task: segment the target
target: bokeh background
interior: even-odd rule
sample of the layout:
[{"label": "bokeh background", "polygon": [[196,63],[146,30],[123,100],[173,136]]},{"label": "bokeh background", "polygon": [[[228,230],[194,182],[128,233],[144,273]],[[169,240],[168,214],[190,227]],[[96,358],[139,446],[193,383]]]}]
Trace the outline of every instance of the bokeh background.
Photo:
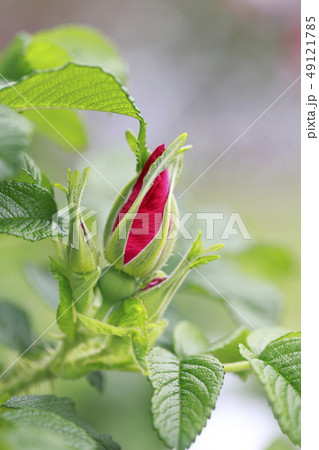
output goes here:
[{"label": "bokeh background", "polygon": [[[37,0],[0,0],[1,10],[0,47],[4,47],[17,31],[24,30],[30,32],[63,24],[76,22],[96,27],[108,34],[117,45],[129,67],[129,89],[148,124],[148,144],[152,149],[164,142],[168,144],[182,132],[187,131],[194,148],[185,155],[184,173],[177,188],[177,197],[244,132],[299,76],[299,0],[293,0],[138,0],[76,0],[48,2]],[[247,277],[246,284],[253,283],[261,302],[267,302],[270,291],[282,301],[280,323],[289,330],[299,329],[300,285],[299,261],[300,245],[300,138],[299,121],[300,86],[298,81],[182,196],[179,203],[181,212],[224,212],[226,220],[231,212],[239,212],[252,238],[249,242],[239,234],[232,237],[226,245],[222,260],[208,270],[221,272],[225,284],[232,284],[228,269]],[[112,373],[107,375],[105,394],[99,395],[85,380],[73,382],[57,382],[53,389],[57,395],[68,395],[75,400],[78,410],[95,428],[108,433],[127,450],[164,450],[152,427],[149,412],[150,388],[146,380],[140,375]],[[191,450],[243,450],[288,449],[292,446],[283,438],[258,384],[252,378],[246,383],[233,375],[227,375],[223,390],[208,425],[193,445]],[[35,288],[29,283],[35,266],[47,267],[47,254],[53,254],[52,243],[43,241],[32,244],[13,237],[0,236],[0,287],[2,296],[22,306],[30,313],[35,330],[39,334],[54,320],[54,311],[44,297],[54,294],[54,284]],[[128,149],[124,135],[126,128],[137,130],[135,121],[125,117],[92,112],[82,114],[86,122],[89,142],[85,155],[119,190],[134,173],[134,158]],[[196,323],[212,338],[220,338],[236,327],[220,304],[202,296],[183,290],[174,301],[175,313]],[[53,181],[65,182],[65,167],[81,168],[85,166],[80,156],[57,149],[54,143],[37,136],[29,153]],[[105,218],[116,193],[98,174],[91,170],[91,180],[86,196],[86,205],[96,210],[101,232]],[[221,221],[215,235],[216,243],[220,241],[223,225]],[[257,288],[267,285],[267,290]]]}]

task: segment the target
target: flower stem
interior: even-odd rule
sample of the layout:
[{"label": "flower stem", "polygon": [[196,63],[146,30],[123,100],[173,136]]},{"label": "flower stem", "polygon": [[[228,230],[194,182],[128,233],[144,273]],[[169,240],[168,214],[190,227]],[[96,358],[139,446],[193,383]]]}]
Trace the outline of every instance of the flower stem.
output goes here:
[{"label": "flower stem", "polygon": [[224,364],[224,368],[225,372],[238,372],[247,370],[251,369],[250,363],[247,361],[238,361],[240,362],[227,363],[229,364]]},{"label": "flower stem", "polygon": [[0,389],[0,398],[2,394],[3,395],[9,397],[10,397],[24,391],[29,389],[34,386],[34,385],[45,381],[49,381],[55,378],[54,374],[52,374],[48,368],[46,367],[33,371],[24,376],[20,376],[12,379],[12,381],[3,385],[3,393]]},{"label": "flower stem", "polygon": [[36,367],[30,367],[24,370],[20,370],[17,375],[16,375],[0,384],[0,403],[1,403],[11,396],[16,395],[29,389],[35,385],[43,382],[50,381],[56,378],[56,374],[54,372],[54,365],[58,364],[62,361],[65,354],[68,350],[68,342],[64,342],[56,348],[51,355],[44,354],[44,359],[38,361]]}]

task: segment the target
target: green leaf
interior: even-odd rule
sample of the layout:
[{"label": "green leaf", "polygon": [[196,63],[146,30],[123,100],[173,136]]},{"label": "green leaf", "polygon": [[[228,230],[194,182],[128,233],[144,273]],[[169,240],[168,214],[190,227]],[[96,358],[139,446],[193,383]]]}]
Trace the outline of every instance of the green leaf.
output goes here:
[{"label": "green leaf", "polygon": [[66,334],[70,339],[74,339],[75,334],[76,330],[76,312],[73,298],[72,291],[69,281],[62,266],[57,263],[53,258],[50,258],[50,268],[51,272],[58,282],[59,290],[59,299],[60,299],[56,317],[57,323],[62,332]]},{"label": "green leaf", "polygon": [[280,437],[274,440],[265,450],[294,450],[295,448],[286,437],[282,436],[280,436]]},{"label": "green leaf", "polygon": [[65,444],[69,447],[77,449],[85,448],[92,450],[98,449],[98,444],[83,430],[70,422],[65,420],[60,416],[48,411],[44,410],[29,408],[21,409],[10,410],[2,414],[1,417],[7,425],[13,425],[37,426],[37,428],[52,431],[62,437]]},{"label": "green leaf", "polygon": [[150,153],[146,143],[146,124],[142,122],[140,122],[140,127],[137,142],[137,149],[136,153],[137,161],[137,171],[140,172],[143,168],[147,160],[150,155]]},{"label": "green leaf", "polygon": [[301,369],[301,332],[292,332],[272,341],[265,348],[259,356],[259,358],[271,365],[282,377],[289,381],[289,382],[300,395],[301,393],[301,377],[300,373]]},{"label": "green leaf", "polygon": [[117,326],[97,320],[79,313],[78,316],[79,319],[86,328],[98,334],[105,335],[112,335],[122,337],[126,337],[130,335],[133,331],[138,331],[138,327],[131,327],[133,326],[127,327]]},{"label": "green leaf", "polygon": [[173,335],[173,340],[174,350],[175,354],[181,357],[188,356],[200,353],[209,346],[209,342],[202,330],[190,322],[186,321],[183,321],[178,323],[174,330]]},{"label": "green leaf", "polygon": [[214,273],[207,270],[200,273],[194,271],[191,280],[186,287],[213,300],[217,300],[223,304],[235,322],[247,328],[257,328],[273,326],[278,322],[281,310],[282,296],[276,287],[270,283],[248,277],[235,271],[230,268],[225,274]]},{"label": "green leaf", "polygon": [[41,186],[49,191],[52,196],[53,198],[54,196],[54,194],[53,187],[47,175],[42,171],[41,172]]},{"label": "green leaf", "polygon": [[205,350],[205,353],[211,354],[221,361],[223,364],[230,363],[243,360],[244,359],[239,351],[239,344],[244,344],[245,346],[250,332],[246,328],[240,327],[233,332],[221,339],[211,344],[208,349]]},{"label": "green leaf", "polygon": [[106,378],[105,373],[106,372],[99,371],[93,371],[86,376],[86,377],[90,385],[95,388],[98,392],[103,393],[105,389]]},{"label": "green leaf", "polygon": [[201,431],[215,406],[223,382],[224,372],[221,363],[212,356],[204,355],[187,356],[179,360],[175,355],[164,349],[156,347],[149,354],[150,380],[154,390],[152,398],[152,413],[154,426],[167,446],[179,450],[183,450],[189,447]]},{"label": "green leaf", "polygon": [[203,232],[199,231],[196,237],[188,251],[186,256],[188,261],[198,257],[202,252],[203,242],[201,238]]},{"label": "green leaf", "polygon": [[42,179],[41,170],[37,167],[35,163],[31,157],[25,153],[23,155],[23,162],[22,169],[33,179],[35,183],[41,185],[42,181]]},{"label": "green leaf", "polygon": [[32,124],[25,118],[11,109],[3,105],[0,105],[0,179],[14,177],[21,167],[22,159],[22,154],[28,147],[30,145],[33,128]]},{"label": "green leaf", "polygon": [[199,267],[199,266],[208,264],[210,262],[220,259],[220,255],[205,255],[205,253],[218,251],[225,246],[223,244],[219,244],[203,249],[203,242],[201,238],[202,233],[199,231],[186,256],[185,257],[186,262],[189,264],[189,269],[193,269]]},{"label": "green leaf", "polygon": [[133,355],[136,362],[144,374],[148,373],[147,355],[150,343],[148,329],[148,319],[146,310],[143,303],[139,298],[134,297],[125,300],[121,303],[120,307],[111,314],[110,319],[116,322],[119,321],[119,326],[127,328],[136,328],[137,331],[133,330],[130,334]]},{"label": "green leaf", "polygon": [[[255,354],[259,355],[270,342],[280,337],[284,336],[287,332],[284,328],[280,326],[275,326],[277,327],[262,328],[258,330],[252,331],[247,338],[247,345]],[[242,344],[246,345],[243,341]]]},{"label": "green leaf", "polygon": [[18,111],[34,110],[34,108],[41,109],[55,109],[94,110],[121,114],[130,116],[139,120],[143,120],[133,102],[127,91],[111,74],[103,72],[102,68],[96,67],[83,66],[72,63],[69,63],[62,67],[57,69],[50,69],[42,71],[35,71],[16,82],[6,86],[3,86],[0,90],[0,102],[9,106]]},{"label": "green leaf", "polygon": [[[124,82],[127,76],[126,67],[116,48],[103,34],[93,28],[77,25],[68,25],[42,31],[33,35],[22,33],[16,36],[4,52],[0,64],[0,73],[6,78],[0,81],[16,80],[37,70],[41,70],[57,68],[71,62],[75,63],[81,66],[97,66]],[[87,142],[85,130],[82,122],[74,111],[62,111],[48,110],[42,111],[41,115],[31,108],[24,114],[36,124],[37,131],[45,135],[67,150],[72,151],[72,146],[79,150],[86,148]],[[127,103],[132,102],[131,98],[127,99]],[[114,96],[113,90],[109,96]],[[94,97],[93,101],[100,100]],[[84,91],[83,96],[87,95]],[[78,109],[87,109],[81,107]],[[93,81],[98,77],[95,76]]]},{"label": "green leaf", "polygon": [[16,351],[21,352],[25,351],[33,342],[33,338],[29,319],[26,313],[21,308],[6,300],[0,300],[0,343]]},{"label": "green leaf", "polygon": [[[16,80],[20,78],[28,73],[32,71],[32,67],[24,60],[24,54],[25,50],[31,39],[31,35],[24,32],[22,32],[17,34],[1,54],[0,57],[0,73],[5,79],[12,80]],[[0,86],[2,81],[7,81],[0,78]]]},{"label": "green leaf", "polygon": [[75,447],[66,445],[63,435],[57,435],[54,429],[53,430],[45,429],[39,429],[37,425],[25,425],[14,423],[13,427],[11,423],[1,422],[3,426],[0,430],[0,440],[3,450],[16,450],[20,449],[27,450],[43,450],[44,448],[47,450],[55,450],[59,449],[68,450],[74,450]]},{"label": "green leaf", "polygon": [[85,129],[83,122],[75,111],[69,110],[59,110],[50,109],[46,110],[41,110],[40,114],[34,110],[26,111],[22,114],[35,123],[37,132],[47,137],[53,141],[58,145],[67,151],[74,152],[74,148],[79,151],[84,149],[87,145],[87,139]]},{"label": "green leaf", "polygon": [[138,140],[132,130],[128,129],[125,134],[127,142],[133,153],[137,156],[138,150]]},{"label": "green leaf", "polygon": [[4,422],[14,426],[18,425],[36,426],[38,429],[52,431],[63,438],[64,445],[68,448],[95,450],[101,449],[110,450],[118,450],[121,448],[107,435],[98,433],[76,412],[73,401],[67,398],[59,398],[52,395],[45,395],[41,396],[31,395],[29,396],[13,397],[6,402],[2,407],[2,411],[1,418]]},{"label": "green leaf", "polygon": [[127,76],[126,65],[114,45],[104,34],[88,26],[76,25],[64,25],[55,28],[41,31],[33,35],[31,41],[27,47],[25,53],[25,59],[27,63],[35,69],[49,69],[61,66],[71,61],[82,65],[97,66],[119,78],[122,82],[126,80]]},{"label": "green leaf", "polygon": [[194,263],[190,264],[190,268],[193,269],[209,263],[218,259],[220,259],[220,255],[205,255],[207,256],[198,257]]},{"label": "green leaf", "polygon": [[50,181],[46,175],[35,163],[31,157],[28,154],[24,153],[22,155],[22,166],[19,174],[15,177],[15,181],[18,181],[24,183],[38,184],[40,186],[48,190],[52,197],[54,197],[53,187]]},{"label": "green leaf", "polygon": [[136,137],[134,133],[129,129],[126,132],[126,140],[132,151],[135,155],[137,164],[136,167],[136,171],[139,172],[142,170],[150,154],[149,150],[146,143],[146,125],[144,122],[140,122],[140,127],[138,137]]},{"label": "green leaf", "polygon": [[35,184],[25,183],[15,181],[9,182],[3,180],[0,184],[0,233],[4,233],[14,235],[32,241],[39,240],[48,237],[63,235],[64,231],[58,225],[55,221],[54,217],[57,212],[57,207],[55,202],[48,190]]},{"label": "green leaf", "polygon": [[265,389],[269,402],[275,416],[278,421],[283,433],[287,434],[294,444],[300,445],[300,412],[301,390],[301,377],[300,373],[301,367],[301,344],[300,333],[290,333],[269,343],[261,353],[257,355],[249,350],[244,346],[240,344],[240,350],[245,359],[248,360],[257,377]]},{"label": "green leaf", "polygon": [[41,170],[37,167],[35,163],[29,155],[25,153],[23,153],[21,158],[22,162],[21,167],[21,171],[19,175],[15,178],[15,181],[31,183],[31,184],[35,183],[36,184],[41,185],[42,179]]},{"label": "green leaf", "polygon": [[284,248],[278,246],[261,244],[256,244],[250,246],[243,251],[233,256],[240,265],[240,267],[250,272],[254,276],[259,276],[276,281],[280,281],[291,274],[295,267],[295,263],[292,255]]},{"label": "green leaf", "polygon": [[147,363],[146,358],[149,347],[149,336],[148,331],[147,316],[145,308],[141,300],[137,298],[130,298],[123,301],[117,309],[113,311],[108,320],[111,323],[102,322],[98,320],[79,314],[78,317],[85,327],[93,331],[98,334],[107,335],[111,335],[121,337],[129,337],[131,342],[133,355],[138,365],[139,365],[143,372],[147,372]]}]

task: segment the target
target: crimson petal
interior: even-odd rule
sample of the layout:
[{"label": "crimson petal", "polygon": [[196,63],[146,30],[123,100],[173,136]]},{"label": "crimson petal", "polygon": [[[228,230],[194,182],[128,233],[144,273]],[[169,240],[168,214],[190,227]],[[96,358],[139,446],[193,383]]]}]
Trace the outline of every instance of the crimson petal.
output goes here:
[{"label": "crimson petal", "polygon": [[143,291],[151,288],[156,286],[161,283],[167,279],[167,277],[159,277],[155,278],[148,283],[149,284],[140,290]]},{"label": "crimson petal", "polygon": [[[128,263],[140,253],[154,238],[158,232],[162,223],[164,211],[169,192],[170,187],[168,169],[166,169],[158,175],[154,181],[152,186],[143,199],[137,212],[138,216],[132,222],[125,249],[124,258],[124,264]],[[147,161],[136,182],[128,199],[123,206],[120,211],[115,222],[113,229],[114,230],[133,204],[137,197],[142,187],[144,179],[151,165],[157,158],[161,156],[165,149],[164,144],[155,149]],[[142,229],[144,220],[146,231]]]}]

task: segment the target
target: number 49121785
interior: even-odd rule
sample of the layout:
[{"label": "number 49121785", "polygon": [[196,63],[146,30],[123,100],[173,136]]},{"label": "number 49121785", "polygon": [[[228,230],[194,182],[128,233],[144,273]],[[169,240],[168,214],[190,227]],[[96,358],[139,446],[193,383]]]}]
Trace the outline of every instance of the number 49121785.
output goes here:
[{"label": "number 49121785", "polygon": [[[306,41],[306,55],[310,54],[309,55],[309,57],[306,57],[306,63],[307,61],[306,68],[307,72],[306,73],[307,76],[312,79],[315,74],[315,36],[314,32],[316,27],[315,26],[315,17],[311,16],[312,17],[306,17],[306,39],[310,38],[314,38],[313,39],[312,41]],[[308,63],[308,61],[313,61],[313,63]]]}]

